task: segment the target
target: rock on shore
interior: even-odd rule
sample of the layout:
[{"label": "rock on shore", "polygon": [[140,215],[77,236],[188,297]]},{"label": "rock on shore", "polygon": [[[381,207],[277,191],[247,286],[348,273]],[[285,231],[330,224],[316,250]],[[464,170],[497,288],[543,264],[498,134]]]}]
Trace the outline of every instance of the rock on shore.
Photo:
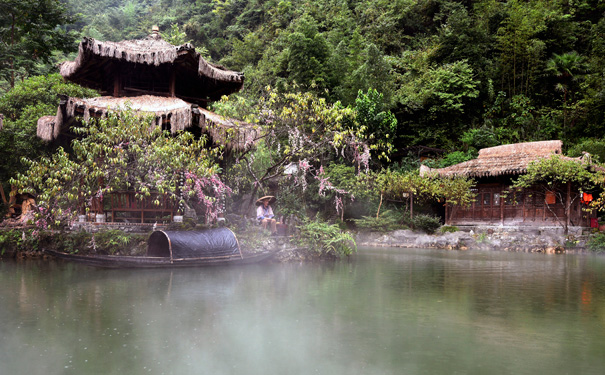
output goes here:
[{"label": "rock on shore", "polygon": [[480,232],[468,231],[460,231],[448,233],[429,235],[425,233],[409,230],[398,230],[386,233],[380,233],[374,232],[357,234],[356,239],[358,246],[378,246],[412,248],[434,248],[452,250],[461,250],[476,249],[521,252],[538,252],[549,253],[572,252],[584,252],[586,236],[580,235],[565,235],[552,231],[538,231],[498,230],[488,229]]}]

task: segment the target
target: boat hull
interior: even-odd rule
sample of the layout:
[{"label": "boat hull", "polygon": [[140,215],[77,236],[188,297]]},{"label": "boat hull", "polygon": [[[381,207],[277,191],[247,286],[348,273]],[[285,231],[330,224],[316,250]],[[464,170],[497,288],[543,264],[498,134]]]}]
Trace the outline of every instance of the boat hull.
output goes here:
[{"label": "boat hull", "polygon": [[190,267],[224,266],[227,265],[241,265],[261,262],[267,260],[273,256],[274,252],[269,251],[250,254],[207,258],[195,258],[173,259],[166,257],[132,256],[104,255],[86,255],[72,254],[51,250],[45,250],[45,253],[59,259],[62,259],[82,264],[89,266],[105,268],[167,268]]}]

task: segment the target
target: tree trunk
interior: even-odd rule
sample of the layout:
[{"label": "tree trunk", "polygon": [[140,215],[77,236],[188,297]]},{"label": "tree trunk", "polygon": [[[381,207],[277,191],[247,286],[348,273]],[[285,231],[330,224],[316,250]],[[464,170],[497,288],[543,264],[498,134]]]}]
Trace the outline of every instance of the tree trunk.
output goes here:
[{"label": "tree trunk", "polygon": [[3,204],[8,204],[8,202],[6,198],[5,193],[3,189],[2,183],[0,181],[0,193],[2,200]]},{"label": "tree trunk", "polygon": [[[14,60],[14,56],[11,55],[10,62],[11,72],[10,85],[11,89],[14,88],[15,80]],[[15,24],[15,16],[16,15],[12,14],[11,36],[11,47],[15,46],[14,45]]]}]

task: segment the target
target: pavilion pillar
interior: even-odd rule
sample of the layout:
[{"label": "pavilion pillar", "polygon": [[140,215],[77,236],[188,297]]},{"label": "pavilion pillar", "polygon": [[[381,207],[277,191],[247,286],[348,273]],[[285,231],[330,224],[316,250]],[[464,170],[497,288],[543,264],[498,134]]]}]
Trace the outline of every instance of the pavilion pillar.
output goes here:
[{"label": "pavilion pillar", "polygon": [[169,83],[169,93],[170,97],[175,97],[176,77],[176,73],[174,69],[172,69]]},{"label": "pavilion pillar", "polygon": [[120,91],[121,79],[119,74],[115,74],[114,79],[113,96],[116,97],[120,97]]}]

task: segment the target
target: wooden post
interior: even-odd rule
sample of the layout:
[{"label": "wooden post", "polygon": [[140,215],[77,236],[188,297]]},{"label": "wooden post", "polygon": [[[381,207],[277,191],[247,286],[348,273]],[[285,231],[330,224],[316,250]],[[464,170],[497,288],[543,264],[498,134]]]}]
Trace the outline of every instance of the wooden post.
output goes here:
[{"label": "wooden post", "polygon": [[502,194],[503,193],[499,193],[500,211],[501,226],[502,225],[504,225],[504,198]]},{"label": "wooden post", "polygon": [[113,97],[120,97],[120,89],[121,79],[119,74],[116,74],[114,77]]},{"label": "wooden post", "polygon": [[172,69],[170,78],[169,87],[169,91],[170,97],[175,97],[176,75],[176,73],[174,69]]}]

